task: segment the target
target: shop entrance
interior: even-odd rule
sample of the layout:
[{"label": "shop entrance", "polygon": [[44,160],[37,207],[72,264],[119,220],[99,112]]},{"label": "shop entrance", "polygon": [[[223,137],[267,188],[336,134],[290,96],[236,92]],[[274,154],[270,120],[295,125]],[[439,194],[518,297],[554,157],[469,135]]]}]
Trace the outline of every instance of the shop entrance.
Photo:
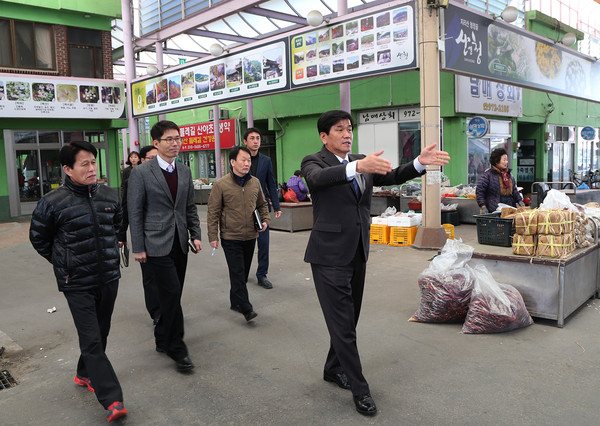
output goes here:
[{"label": "shop entrance", "polygon": [[7,160],[7,176],[9,190],[10,212],[11,216],[27,215],[32,213],[41,197],[61,185],[64,179],[64,174],[59,159],[59,152],[64,143],[68,143],[73,140],[85,140],[94,144],[98,152],[98,181],[103,184],[108,182],[106,155],[106,133],[95,131],[48,131],[26,130],[4,130],[5,149]]}]

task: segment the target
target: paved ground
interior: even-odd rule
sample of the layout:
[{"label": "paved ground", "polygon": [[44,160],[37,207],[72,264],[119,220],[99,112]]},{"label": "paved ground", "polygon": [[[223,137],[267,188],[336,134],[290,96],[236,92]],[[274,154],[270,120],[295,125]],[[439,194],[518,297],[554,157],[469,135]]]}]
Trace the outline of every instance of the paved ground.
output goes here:
[{"label": "paved ground", "polygon": [[[184,377],[175,371],[173,361],[154,351],[151,322],[144,309],[139,266],[124,268],[107,351],[123,387],[128,414],[122,424],[138,425],[191,424],[205,425],[319,425],[344,424],[435,425],[598,425],[598,353],[600,349],[600,302],[591,299],[559,329],[550,321],[537,320],[533,327],[498,335],[462,335],[460,324],[438,325],[406,322],[420,303],[416,277],[425,268],[434,252],[372,244],[363,310],[358,330],[363,367],[380,413],[374,418],[366,418],[355,412],[350,393],[322,380],[321,375],[329,340],[313,286],[309,265],[301,261],[309,232],[288,233],[272,231],[270,278],[276,287],[271,291],[258,287],[253,275],[249,284],[250,297],[259,316],[250,326],[241,315],[228,309],[228,277],[222,250],[211,257],[207,242],[201,254],[190,257],[183,303],[186,325],[186,341],[197,367],[194,375]],[[50,264],[34,252],[27,239],[28,223],[18,222],[0,224],[0,329],[17,344],[0,357],[1,369],[8,369],[20,384],[0,392],[0,425],[105,424],[105,413],[93,395],[72,382],[78,355],[77,338],[64,297],[57,291]],[[475,236],[474,225],[457,226],[456,235],[467,241]],[[201,220],[205,223],[205,206],[199,206]]]}]

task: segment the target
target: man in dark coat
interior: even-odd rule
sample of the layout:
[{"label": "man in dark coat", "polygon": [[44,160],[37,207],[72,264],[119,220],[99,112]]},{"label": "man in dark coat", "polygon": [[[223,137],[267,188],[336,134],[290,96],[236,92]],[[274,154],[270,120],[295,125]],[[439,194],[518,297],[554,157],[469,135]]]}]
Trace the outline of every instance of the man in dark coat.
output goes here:
[{"label": "man in dark coat", "polygon": [[[276,218],[281,217],[281,212],[271,159],[267,156],[259,153],[259,149],[261,144],[261,135],[258,129],[254,128],[248,128],[244,134],[243,139],[245,144],[251,153],[251,166],[250,171],[251,175],[258,178],[270,211],[272,205]],[[258,285],[266,289],[270,289],[274,286],[267,277],[269,264],[269,228],[258,235],[258,265],[256,275]]]},{"label": "man in dark coat", "polygon": [[324,380],[335,383],[341,388],[352,390],[356,410],[363,415],[375,415],[377,409],[363,374],[356,342],[356,328],[361,307],[369,248],[370,208],[373,185],[385,185],[400,184],[424,173],[426,165],[444,165],[450,157],[446,152],[435,150],[435,143],[423,149],[418,158],[393,170],[389,161],[381,157],[383,150],[366,156],[350,154],[353,140],[353,120],[351,115],[344,111],[334,110],[322,114],[317,123],[319,134],[324,146],[319,152],[305,157],[301,165],[301,171],[307,182],[313,202],[313,226],[305,254],[305,261],[310,263],[317,293],[330,336],[331,344],[324,369]]},{"label": "man in dark coat", "polygon": [[63,185],[45,195],[38,203],[32,215],[30,230],[30,241],[38,253],[52,263],[59,290],[65,295],[78,333],[81,353],[74,382],[94,392],[99,401],[108,412],[108,422],[113,421],[127,414],[123,401],[122,391],[117,377],[105,352],[120,275],[119,262],[119,249],[116,235],[121,224],[122,211],[117,192],[111,188],[97,183],[96,147],[87,142],[74,141],[62,147],[59,156],[66,177]]}]

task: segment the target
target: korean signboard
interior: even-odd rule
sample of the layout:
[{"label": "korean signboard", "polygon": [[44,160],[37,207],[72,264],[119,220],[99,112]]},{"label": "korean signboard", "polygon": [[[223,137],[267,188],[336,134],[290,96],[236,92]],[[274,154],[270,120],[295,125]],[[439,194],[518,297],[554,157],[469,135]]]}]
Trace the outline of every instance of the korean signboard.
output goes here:
[{"label": "korean signboard", "polygon": [[132,83],[133,116],[152,115],[177,110],[226,102],[236,99],[243,99],[289,89],[288,62],[288,43],[286,39],[221,57],[212,61],[189,65],[172,72],[158,75]]},{"label": "korean signboard", "polygon": [[414,2],[410,1],[387,10],[318,28],[308,32],[290,37],[292,77],[292,87],[299,87],[355,78],[417,68]]},{"label": "korean signboard", "polygon": [[[182,139],[182,144],[181,151],[215,150],[214,122],[212,122],[180,126],[180,135]],[[219,120],[219,125],[220,145],[221,149],[232,148],[235,144],[235,119]]]},{"label": "korean signboard", "polygon": [[0,118],[73,118],[116,119],[125,117],[125,100],[124,83],[112,80],[82,79],[69,77],[21,76],[13,74],[0,74]]},{"label": "korean signboard", "polygon": [[496,82],[478,78],[471,78],[457,75],[455,78],[455,108],[457,113],[471,113],[489,115],[494,115],[516,117],[522,117],[522,88],[508,84]]},{"label": "korean signboard", "polygon": [[600,102],[600,62],[568,48],[516,27],[499,22],[451,4],[444,12],[444,28],[445,36],[444,69],[469,75],[517,84],[522,86]]}]

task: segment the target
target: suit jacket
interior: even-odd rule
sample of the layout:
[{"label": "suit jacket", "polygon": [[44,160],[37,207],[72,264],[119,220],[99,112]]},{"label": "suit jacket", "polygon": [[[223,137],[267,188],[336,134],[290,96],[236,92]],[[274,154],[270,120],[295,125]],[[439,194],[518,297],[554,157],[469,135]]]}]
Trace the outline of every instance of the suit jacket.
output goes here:
[{"label": "suit jacket", "polygon": [[[381,186],[399,184],[419,176],[412,163],[403,165],[384,175],[363,173],[364,183],[360,198],[357,198],[352,181],[346,180],[346,167],[324,145],[320,152],[304,157],[301,166],[301,170],[310,190],[313,206],[313,225],[304,260],[310,263],[337,266],[348,265],[353,259],[358,249],[362,251],[365,260],[368,259],[370,240],[370,208],[373,185]],[[349,160],[354,161],[366,157],[360,154],[349,154]]]},{"label": "suit jacket", "polygon": [[178,179],[177,194],[174,203],[166,180],[156,158],[141,164],[133,169],[128,181],[127,196],[127,202],[132,243],[132,252],[137,253],[145,251],[148,256],[165,256],[169,254],[172,248],[176,228],[178,233],[179,241],[183,252],[188,253],[188,238],[201,240],[200,224],[194,199],[194,190],[190,169],[180,161],[175,164]]},{"label": "suit jacket", "polygon": [[276,211],[280,211],[280,207],[277,189],[271,160],[268,156],[258,153],[258,162],[255,176],[259,179],[263,193],[269,205],[269,211],[272,202],[273,209]]}]

